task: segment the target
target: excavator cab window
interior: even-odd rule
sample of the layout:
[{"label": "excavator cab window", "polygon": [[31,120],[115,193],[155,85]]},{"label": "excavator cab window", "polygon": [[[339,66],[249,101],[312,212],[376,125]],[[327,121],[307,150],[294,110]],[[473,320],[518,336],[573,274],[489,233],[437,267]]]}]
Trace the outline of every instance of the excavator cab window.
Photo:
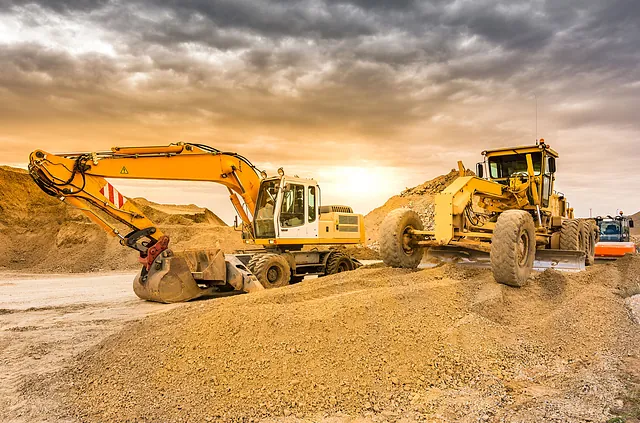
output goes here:
[{"label": "excavator cab window", "polygon": [[274,210],[277,194],[279,184],[279,180],[273,180],[262,183],[257,202],[258,205],[255,217],[256,235],[259,238],[275,238]]},{"label": "excavator cab window", "polygon": [[316,189],[314,186],[310,186],[309,188],[308,186],[308,221],[309,223],[313,223],[316,219]]},{"label": "excavator cab window", "polygon": [[[502,179],[506,180],[514,175],[521,174],[523,175],[527,173],[527,163],[525,154],[512,154],[514,155],[496,156],[491,157],[488,159],[489,165],[489,171],[491,179]],[[534,169],[534,174],[537,176],[541,174],[542,162],[542,153],[531,153]]]},{"label": "excavator cab window", "polygon": [[294,184],[287,184],[283,194],[282,205],[280,216],[280,223],[282,227],[294,227],[303,225],[305,221],[305,189],[304,185]]}]

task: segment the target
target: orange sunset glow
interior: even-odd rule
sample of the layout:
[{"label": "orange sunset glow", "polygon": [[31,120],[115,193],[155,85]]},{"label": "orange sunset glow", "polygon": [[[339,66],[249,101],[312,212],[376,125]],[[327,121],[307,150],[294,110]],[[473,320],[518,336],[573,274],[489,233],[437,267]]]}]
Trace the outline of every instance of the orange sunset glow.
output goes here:
[{"label": "orange sunset glow", "polygon": [[[546,2],[454,1],[417,2],[345,1],[266,2],[254,0],[201,2],[195,1],[69,2],[53,1],[0,1],[0,164],[25,167],[31,150],[42,149],[53,152],[106,150],[121,145],[161,145],[179,141],[196,142],[240,153],[271,174],[281,165],[287,173],[318,179],[326,202],[350,204],[358,213],[366,213],[391,196],[454,168],[458,159],[472,169],[484,149],[509,145],[529,144],[542,137],[560,153],[558,186],[570,199],[578,215],[614,213],[617,208],[633,213],[640,208],[635,192],[640,189],[637,166],[640,131],[636,108],[640,93],[638,5],[630,1],[616,1],[616,6],[595,1]],[[229,223],[235,216],[224,188],[207,184],[114,181],[125,195],[172,203],[192,203],[209,207]]]}]

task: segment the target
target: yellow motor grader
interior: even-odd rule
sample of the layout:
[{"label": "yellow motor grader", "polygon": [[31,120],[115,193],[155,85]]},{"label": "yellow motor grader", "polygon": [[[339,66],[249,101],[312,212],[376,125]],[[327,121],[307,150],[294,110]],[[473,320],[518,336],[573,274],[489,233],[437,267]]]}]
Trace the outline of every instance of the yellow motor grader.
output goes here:
[{"label": "yellow motor grader", "polygon": [[[220,291],[246,291],[279,287],[300,281],[307,275],[325,275],[354,269],[360,263],[330,246],[364,243],[364,218],[346,206],[321,205],[320,188],[315,180],[288,176],[280,168],[277,176],[269,177],[243,156],[199,144],[177,143],[166,146],[146,147],[115,147],[105,152],[52,154],[38,149],[30,154],[29,174],[42,190],[77,208],[110,234],[118,237],[121,244],[139,252],[142,269],[134,281],[134,292],[143,299],[167,303],[185,301]],[[264,247],[235,254],[225,254],[220,249],[174,252],[169,248],[169,238],[130,201],[116,190],[105,178],[204,181],[219,183],[228,188],[231,201],[242,221],[241,227],[245,243]],[[117,226],[127,228],[128,233],[122,234]],[[308,251],[303,251],[303,246],[317,246]]]},{"label": "yellow motor grader", "polygon": [[459,162],[460,176],[435,198],[435,230],[424,230],[423,222],[415,211],[405,208],[392,211],[384,220],[380,229],[380,251],[384,262],[391,267],[416,268],[420,264],[427,248],[427,258],[490,267],[498,283],[519,287],[525,283],[533,269],[581,270],[593,263],[597,228],[591,221],[574,218],[573,211],[564,195],[554,191],[557,153],[542,139],[534,145],[483,151],[484,161],[476,165],[476,176],[468,176],[463,164]]}]

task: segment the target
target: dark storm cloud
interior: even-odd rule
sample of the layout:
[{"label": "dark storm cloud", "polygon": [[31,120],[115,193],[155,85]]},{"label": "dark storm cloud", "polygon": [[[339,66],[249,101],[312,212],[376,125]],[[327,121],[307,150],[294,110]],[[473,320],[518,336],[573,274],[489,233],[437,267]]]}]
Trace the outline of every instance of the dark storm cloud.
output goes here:
[{"label": "dark storm cloud", "polygon": [[[534,93],[555,111],[553,117],[559,129],[581,124],[639,127],[630,110],[634,110],[639,75],[639,6],[632,0],[592,1],[421,1],[309,0],[301,2],[245,0],[145,0],[89,2],[53,0],[28,2],[2,1],[2,9],[23,25],[37,29],[47,25],[49,17],[83,24],[113,47],[114,54],[76,53],[49,46],[46,40],[0,45],[0,86],[19,95],[73,98],[84,108],[89,100],[95,113],[119,114],[134,120],[137,107],[170,113],[196,114],[203,110],[239,123],[278,126],[333,128],[386,139],[414,124],[438,127],[447,134],[470,133],[489,107],[505,109],[503,120],[509,120],[514,105],[532,102]],[[91,92],[99,93],[103,106],[95,107],[96,100],[90,100]],[[523,135],[524,130],[510,130],[505,136]],[[79,46],[83,46],[85,34],[77,33]],[[31,104],[23,113],[31,113]]]}]

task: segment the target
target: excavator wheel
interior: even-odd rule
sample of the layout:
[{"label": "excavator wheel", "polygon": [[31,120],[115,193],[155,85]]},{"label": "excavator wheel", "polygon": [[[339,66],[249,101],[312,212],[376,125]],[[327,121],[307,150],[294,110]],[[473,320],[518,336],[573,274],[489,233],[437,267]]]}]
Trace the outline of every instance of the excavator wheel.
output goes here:
[{"label": "excavator wheel", "polygon": [[560,237],[560,250],[579,251],[586,251],[585,248],[583,224],[579,219],[571,219],[563,222],[562,225]]},{"label": "excavator wheel", "polygon": [[490,260],[494,277],[498,283],[516,287],[520,287],[524,285],[532,271],[536,250],[535,225],[530,214],[522,210],[509,210],[500,214],[497,221],[491,245]]},{"label": "excavator wheel", "polygon": [[424,226],[419,216],[415,211],[405,208],[400,208],[393,211],[386,216],[379,229],[380,247],[380,253],[385,264],[392,267],[403,268],[417,268],[422,260],[424,253],[424,248],[413,244],[412,237],[408,232],[409,229],[423,230]]},{"label": "excavator wheel", "polygon": [[326,264],[325,271],[325,275],[329,275],[348,271],[353,270],[354,266],[352,260],[346,255],[340,252],[331,252]]},{"label": "excavator wheel", "polygon": [[264,287],[266,289],[277,288],[289,285],[291,277],[291,269],[289,264],[285,258],[281,255],[273,253],[255,254],[250,260],[248,266],[249,269]]}]

